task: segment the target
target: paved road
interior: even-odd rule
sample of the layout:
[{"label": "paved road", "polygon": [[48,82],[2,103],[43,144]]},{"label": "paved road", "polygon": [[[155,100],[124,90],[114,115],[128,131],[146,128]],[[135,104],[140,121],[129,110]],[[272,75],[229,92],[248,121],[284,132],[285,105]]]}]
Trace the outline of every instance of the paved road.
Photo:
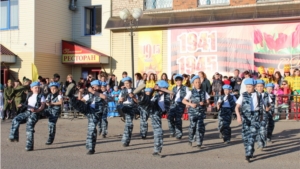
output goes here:
[{"label": "paved road", "polygon": [[224,145],[218,137],[218,133],[216,129],[217,124],[217,120],[206,120],[206,130],[203,147],[200,151],[195,147],[189,147],[187,143],[188,121],[183,121],[184,132],[184,136],[182,140],[178,141],[172,138],[168,138],[167,121],[163,119],[164,139],[164,147],[162,152],[163,158],[152,157],[153,147],[152,127],[149,123],[149,136],[147,140],[141,140],[139,136],[139,121],[135,119],[134,123],[133,138],[129,147],[124,148],[120,141],[124,123],[118,118],[109,119],[109,135],[105,139],[98,137],[96,148],[96,152],[93,156],[86,155],[85,142],[87,127],[87,119],[74,119],[73,121],[66,119],[59,119],[57,126],[57,133],[55,141],[53,145],[47,146],[45,144],[47,137],[47,120],[43,119],[38,122],[35,128],[35,151],[29,152],[25,151],[26,134],[24,123],[20,128],[20,143],[11,143],[7,141],[8,136],[11,123],[7,121],[2,122],[1,127],[1,168],[4,169],[61,169],[69,169],[98,168],[105,169],[109,168],[120,169],[145,169],[149,168],[162,169],[160,168],[185,169],[202,168],[206,169],[220,168],[224,169],[235,168],[265,168],[279,169],[283,168],[287,169],[300,167],[300,122],[292,121],[281,121],[276,123],[274,134],[274,143],[269,145],[263,152],[255,151],[256,157],[253,162],[249,164],[244,162],[244,150],[241,139],[241,127],[234,120],[232,124],[232,142],[228,145]]}]

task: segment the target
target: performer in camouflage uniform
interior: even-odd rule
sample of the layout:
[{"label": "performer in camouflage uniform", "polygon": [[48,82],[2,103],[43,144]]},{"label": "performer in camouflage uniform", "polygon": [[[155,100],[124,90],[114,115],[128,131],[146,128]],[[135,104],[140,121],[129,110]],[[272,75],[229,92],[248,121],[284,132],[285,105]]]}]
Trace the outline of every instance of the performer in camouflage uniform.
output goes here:
[{"label": "performer in camouflage uniform", "polygon": [[273,91],[275,86],[273,83],[270,83],[266,85],[267,91],[269,95],[272,100],[271,104],[271,108],[269,112],[267,113],[268,117],[267,130],[267,142],[272,143],[272,134],[275,127],[275,123],[273,119],[273,115],[275,110],[275,102],[276,98],[274,94],[273,95]]},{"label": "performer in camouflage uniform", "polygon": [[20,124],[22,124],[26,122],[26,136],[27,134],[26,148],[24,148],[28,151],[32,151],[34,148],[34,127],[38,120],[38,113],[42,111],[44,109],[45,103],[45,99],[43,95],[39,94],[40,84],[39,82],[33,82],[30,86],[32,92],[29,92],[26,99],[25,104],[21,105],[21,104],[17,106],[19,107],[21,113],[15,117],[12,121],[12,126],[10,131],[9,140],[12,142],[18,142],[19,140],[19,128]]},{"label": "performer in camouflage uniform", "polygon": [[102,94],[100,88],[101,83],[97,80],[95,80],[91,82],[91,87],[88,88],[88,94],[83,97],[82,96],[83,92],[85,92],[81,88],[78,94],[78,98],[74,97],[73,92],[75,84],[73,83],[69,84],[66,91],[66,97],[67,95],[70,99],[70,104],[77,110],[82,113],[86,115],[88,119],[88,130],[86,143],[86,147],[88,150],[87,154],[90,155],[95,153],[95,148],[97,137],[97,125],[98,123],[102,118],[104,100],[107,98],[106,95]]},{"label": "performer in camouflage uniform", "polygon": [[218,109],[220,110],[219,113],[218,117],[219,123],[218,130],[219,130],[225,144],[227,144],[230,142],[231,136],[231,127],[230,127],[232,116],[232,112],[234,112],[234,107],[235,109],[236,103],[235,105],[236,100],[235,96],[234,96],[230,94],[230,90],[232,89],[230,85],[225,85],[222,87],[224,91],[224,96],[221,96],[218,101]]},{"label": "performer in camouflage uniform", "polygon": [[267,144],[267,129],[268,117],[268,113],[270,110],[272,101],[268,93],[264,92],[264,81],[259,79],[257,80],[256,81],[256,90],[258,93],[259,94],[258,99],[261,102],[258,104],[262,105],[260,107],[260,121],[260,128],[256,140],[257,138],[258,145],[257,149],[263,150],[264,146],[265,148]]},{"label": "performer in camouflage uniform", "polygon": [[[146,139],[148,130],[148,125],[147,121],[150,115],[148,110],[143,107],[145,106],[140,106],[142,105],[138,106],[138,109],[140,113],[140,134],[142,139]],[[145,97],[149,97],[152,96],[153,93],[151,88],[146,88],[144,91],[146,96],[147,94],[149,95]],[[146,107],[148,107],[147,105]]]},{"label": "performer in camouflage uniform", "polygon": [[[99,135],[103,134],[102,135],[102,137],[105,138],[108,133],[108,122],[107,118],[108,110],[108,104],[107,100],[104,100],[103,107],[102,118],[98,123],[99,131]],[[106,88],[107,84],[106,82],[101,82],[100,80],[101,86],[101,90],[102,94],[106,95],[107,96],[108,96]]]},{"label": "performer in camouflage uniform", "polygon": [[59,90],[60,84],[56,82],[51,82],[49,85],[49,87],[51,91],[50,95],[49,93],[46,99],[46,105],[49,107],[44,111],[46,116],[49,118],[48,123],[49,137],[46,143],[44,144],[49,145],[51,145],[53,142],[55,137],[56,129],[56,124],[59,116],[61,112],[62,98],[63,97],[59,94]]},{"label": "performer in camouflage uniform", "polygon": [[205,131],[204,119],[206,118],[206,113],[205,115],[206,110],[206,106],[209,101],[210,96],[204,91],[199,88],[201,88],[201,84],[200,77],[197,75],[191,79],[191,83],[193,84],[193,89],[190,91],[188,91],[182,102],[186,105],[188,106],[188,111],[190,123],[189,132],[189,140],[188,144],[191,146],[194,139],[194,136],[196,136],[197,147],[200,149],[202,145],[203,140]]},{"label": "performer in camouflage uniform", "polygon": [[[242,138],[244,143],[245,151],[245,156],[246,156],[245,160],[246,162],[250,162],[250,158],[253,158],[254,150],[255,152],[254,146],[256,137],[260,128],[260,106],[261,106],[258,101],[258,93],[254,91],[254,87],[256,83],[255,79],[249,78],[244,80],[244,84],[246,85],[246,92],[242,93],[236,102],[236,106],[235,110],[237,117],[237,119],[238,123],[242,124]],[[241,106],[242,114],[240,114],[240,113],[240,108]]]}]

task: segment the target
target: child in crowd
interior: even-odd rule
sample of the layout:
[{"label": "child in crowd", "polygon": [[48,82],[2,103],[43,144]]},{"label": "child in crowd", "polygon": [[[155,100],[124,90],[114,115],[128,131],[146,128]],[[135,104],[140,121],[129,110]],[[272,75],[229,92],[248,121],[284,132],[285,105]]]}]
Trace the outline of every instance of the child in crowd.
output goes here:
[{"label": "child in crowd", "polygon": [[223,84],[226,85],[230,85],[231,82],[230,81],[228,78],[228,76],[224,76],[223,79]]},{"label": "child in crowd", "polygon": [[299,103],[300,101],[300,95],[299,97],[300,93],[300,71],[299,69],[295,69],[294,72],[294,77],[292,85],[293,94],[295,95],[299,95],[298,96],[294,96],[293,101]]},{"label": "child in crowd", "polygon": [[238,78],[237,77],[236,82],[233,89],[234,90],[240,91],[241,87],[242,79],[241,78]]},{"label": "child in crowd", "polygon": [[[114,90],[112,91],[111,96],[114,97],[115,105],[115,109],[116,109],[117,104],[119,99],[120,89],[119,91],[118,86],[114,86]],[[114,115],[112,116],[117,117],[119,117],[120,116],[118,112],[116,110],[114,110]]]}]

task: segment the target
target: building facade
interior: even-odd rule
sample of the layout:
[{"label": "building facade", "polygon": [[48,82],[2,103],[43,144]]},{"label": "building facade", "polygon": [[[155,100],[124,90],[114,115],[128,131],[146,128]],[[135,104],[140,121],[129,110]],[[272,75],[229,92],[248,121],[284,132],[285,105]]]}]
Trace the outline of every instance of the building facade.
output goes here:
[{"label": "building facade", "polygon": [[[18,0],[3,0],[1,3],[1,31],[0,29],[1,45],[2,45],[16,55],[14,62],[8,62],[1,55],[1,74],[6,74],[9,68],[9,75],[5,80],[2,78],[0,83],[4,83],[8,78],[13,80],[20,79],[24,77],[32,78],[32,63],[37,67],[40,76],[52,78],[54,73],[59,73],[63,82],[68,74],[73,74],[76,81],[81,77],[90,73],[95,76],[102,70],[109,72],[110,68],[109,59],[111,54],[110,41],[111,37],[110,30],[105,29],[105,24],[111,16],[111,2],[108,0],[57,0],[50,1],[42,0],[37,1],[33,0],[24,1]],[[63,59],[64,53],[62,41],[69,41],[75,49],[75,45],[86,48],[88,52],[84,54],[76,53],[70,53],[73,59],[68,61]],[[95,53],[99,59],[88,61],[81,59],[78,63],[74,58],[87,58]]]}]

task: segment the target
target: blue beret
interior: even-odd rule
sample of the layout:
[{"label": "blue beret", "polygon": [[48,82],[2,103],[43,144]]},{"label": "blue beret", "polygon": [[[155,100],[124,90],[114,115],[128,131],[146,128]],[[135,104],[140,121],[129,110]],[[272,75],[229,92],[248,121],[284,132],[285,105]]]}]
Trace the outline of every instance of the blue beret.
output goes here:
[{"label": "blue beret", "polygon": [[223,85],[223,87],[221,88],[225,89],[232,90],[232,87],[229,85]]},{"label": "blue beret", "polygon": [[264,80],[258,79],[256,80],[256,84],[263,84],[264,85],[265,84]]},{"label": "blue beret", "polygon": [[199,79],[201,78],[197,75],[196,75],[191,79],[191,83],[195,82],[194,81],[194,80]]},{"label": "blue beret", "polygon": [[40,86],[40,82],[36,81],[37,82],[32,82],[30,85],[31,88],[36,86]]},{"label": "blue beret", "polygon": [[101,86],[101,84],[99,80],[94,80],[91,82],[91,86],[96,86],[94,85],[98,86]]},{"label": "blue beret", "polygon": [[101,82],[101,86],[107,86],[107,83],[105,82]]},{"label": "blue beret", "polygon": [[168,88],[169,86],[169,84],[164,80],[160,80],[155,83],[161,88]]},{"label": "blue beret", "polygon": [[253,85],[253,87],[256,83],[256,81],[254,79],[250,78],[246,79],[244,81],[245,86],[246,85]]},{"label": "blue beret", "polygon": [[127,76],[128,77],[123,78],[122,80],[123,84],[125,81],[132,81],[132,78]]},{"label": "blue beret", "polygon": [[151,92],[153,90],[151,88],[147,88],[146,87],[145,92]]},{"label": "blue beret", "polygon": [[183,79],[183,76],[180,74],[176,74],[174,77],[174,79],[178,79],[177,78]]},{"label": "blue beret", "polygon": [[49,84],[49,88],[53,86],[58,87],[56,88],[60,87],[60,83],[56,82],[52,82]]},{"label": "blue beret", "polygon": [[266,83],[266,87],[270,87],[274,88],[276,86],[272,83],[268,83],[267,85]]}]

